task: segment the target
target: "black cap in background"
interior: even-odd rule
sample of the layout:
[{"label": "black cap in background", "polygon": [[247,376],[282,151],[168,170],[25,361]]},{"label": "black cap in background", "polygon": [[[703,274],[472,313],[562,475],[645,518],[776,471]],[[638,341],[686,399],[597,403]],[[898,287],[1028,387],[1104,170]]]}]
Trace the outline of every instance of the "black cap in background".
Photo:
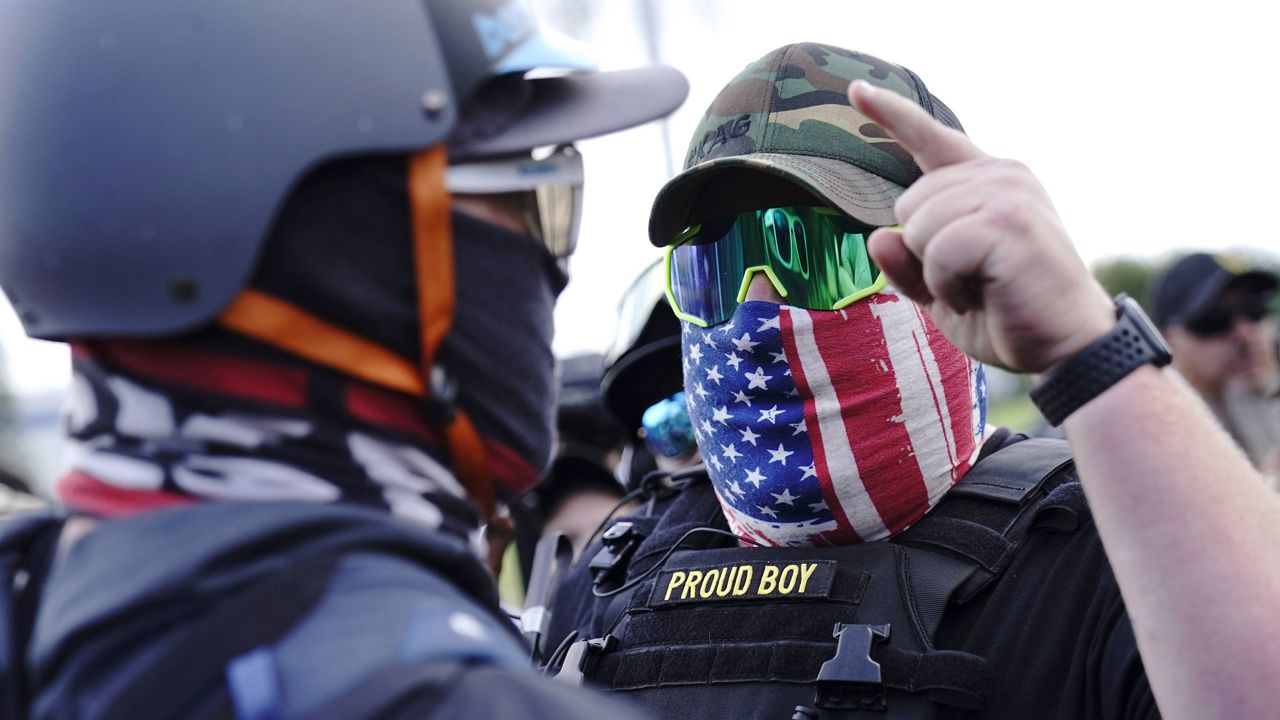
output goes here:
[{"label": "black cap in background", "polygon": [[1148,299],[1148,305],[1153,322],[1159,327],[1183,325],[1208,309],[1230,285],[1266,291],[1277,288],[1277,277],[1271,273],[1248,269],[1232,258],[1204,253],[1194,253],[1177,261],[1154,280]]}]

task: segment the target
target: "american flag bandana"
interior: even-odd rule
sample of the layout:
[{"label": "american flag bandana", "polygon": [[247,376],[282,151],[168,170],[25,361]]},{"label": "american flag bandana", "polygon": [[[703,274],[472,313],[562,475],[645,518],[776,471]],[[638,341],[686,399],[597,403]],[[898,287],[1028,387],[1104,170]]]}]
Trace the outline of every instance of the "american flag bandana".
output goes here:
[{"label": "american flag bandana", "polygon": [[967,471],[978,454],[985,426],[986,394],[984,370],[943,337],[920,307],[888,290],[838,311],[816,311],[755,301],[742,303],[728,322],[706,329],[684,323],[682,348],[686,392],[699,445],[720,504],[734,533],[774,546],[839,545],[878,540],[901,532],[922,517]]}]

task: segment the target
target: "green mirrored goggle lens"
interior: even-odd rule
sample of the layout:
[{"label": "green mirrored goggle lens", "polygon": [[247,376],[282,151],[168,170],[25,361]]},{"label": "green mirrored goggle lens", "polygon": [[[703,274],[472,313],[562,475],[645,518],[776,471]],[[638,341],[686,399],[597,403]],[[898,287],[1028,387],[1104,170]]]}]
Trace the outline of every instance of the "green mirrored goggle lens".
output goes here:
[{"label": "green mirrored goggle lens", "polygon": [[745,297],[748,286],[755,272],[764,272],[788,304],[814,310],[837,310],[878,291],[886,282],[867,252],[866,239],[873,229],[858,223],[829,208],[796,206],[747,212],[725,221],[705,223],[686,232],[665,252],[669,299],[678,317],[705,327],[726,321]]}]

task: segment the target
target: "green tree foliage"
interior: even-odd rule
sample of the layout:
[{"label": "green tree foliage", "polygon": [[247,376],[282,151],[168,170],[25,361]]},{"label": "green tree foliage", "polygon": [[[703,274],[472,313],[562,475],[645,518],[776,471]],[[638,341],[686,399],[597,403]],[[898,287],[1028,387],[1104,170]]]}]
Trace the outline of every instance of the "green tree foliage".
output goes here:
[{"label": "green tree foliage", "polygon": [[1123,292],[1145,304],[1150,283],[1160,269],[1166,266],[1166,262],[1121,257],[1104,259],[1095,263],[1093,269],[1095,276],[1111,296]]}]

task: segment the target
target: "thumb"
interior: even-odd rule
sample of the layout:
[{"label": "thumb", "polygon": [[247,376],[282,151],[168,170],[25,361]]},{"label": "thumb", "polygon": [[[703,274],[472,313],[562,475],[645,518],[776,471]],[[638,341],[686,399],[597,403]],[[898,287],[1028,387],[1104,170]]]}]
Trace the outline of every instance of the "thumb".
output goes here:
[{"label": "thumb", "polygon": [[905,244],[901,231],[897,228],[884,227],[874,231],[868,240],[868,251],[872,258],[891,284],[903,295],[920,305],[926,305],[933,300],[924,279],[922,263],[910,251]]},{"label": "thumb", "polygon": [[894,92],[875,87],[863,80],[857,80],[850,84],[848,95],[851,104],[896,139],[900,146],[909,152],[923,171],[928,172],[947,166],[987,157],[966,135],[939,122],[913,101]]}]

